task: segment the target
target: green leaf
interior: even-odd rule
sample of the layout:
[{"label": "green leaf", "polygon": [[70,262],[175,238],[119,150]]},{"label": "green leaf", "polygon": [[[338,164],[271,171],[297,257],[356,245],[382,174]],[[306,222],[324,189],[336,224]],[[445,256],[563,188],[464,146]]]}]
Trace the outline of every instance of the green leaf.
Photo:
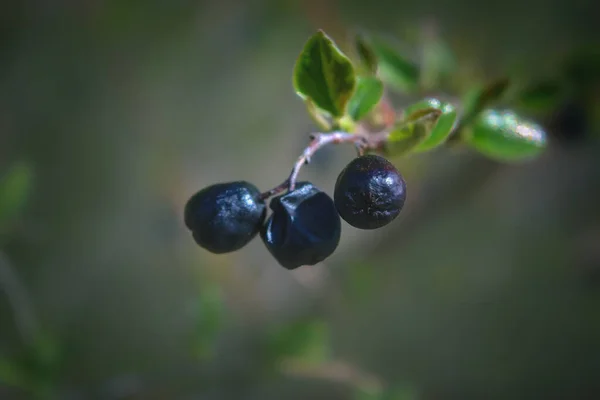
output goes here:
[{"label": "green leaf", "polygon": [[406,118],[397,124],[391,132],[385,144],[385,151],[391,154],[404,154],[414,150],[418,146],[430,137],[434,127],[443,112],[434,108],[417,109],[406,116]]},{"label": "green leaf", "polygon": [[421,152],[430,150],[444,143],[452,132],[455,127],[457,119],[457,112],[454,106],[449,103],[446,103],[434,98],[428,98],[407,108],[406,112],[411,113],[418,110],[433,108],[441,111],[441,114],[432,129],[430,136],[413,149],[414,152]]},{"label": "green leaf", "polygon": [[332,116],[338,118],[343,116],[348,102],[353,94],[356,80],[353,66],[347,57],[338,49],[333,42],[323,31],[319,31],[308,40],[295,65],[293,80],[294,87],[298,95],[305,99],[310,99],[315,106],[327,112]]},{"label": "green leaf", "polygon": [[515,102],[517,107],[534,112],[539,111],[541,112],[550,111],[559,105],[562,99],[564,91],[563,87],[557,82],[548,80],[531,85],[527,87],[519,93]]},{"label": "green leaf", "polygon": [[420,76],[420,72],[417,65],[403,57],[388,45],[378,40],[374,40],[370,43],[378,61],[379,74],[382,80],[397,89],[404,92],[414,92],[418,87]]},{"label": "green leaf", "polygon": [[476,116],[486,108],[491,106],[502,98],[509,86],[509,80],[505,78],[502,78],[489,83],[468,92],[463,101],[463,105],[464,109],[463,114],[463,125],[470,123]]},{"label": "green leaf", "polygon": [[520,118],[513,112],[508,110],[496,110],[490,109],[483,112],[475,119],[473,125],[466,131],[465,140],[474,149],[491,158],[502,161],[518,161],[532,158],[540,154],[546,146],[546,134],[540,126]]},{"label": "green leaf", "polygon": [[377,57],[374,51],[365,40],[362,35],[356,35],[355,40],[355,47],[362,65],[366,68],[366,70],[372,74],[376,74],[378,69],[378,62]]},{"label": "green leaf", "polygon": [[364,117],[377,105],[383,94],[383,84],[378,78],[372,77],[358,77],[356,89],[348,105],[348,113],[354,121],[359,121]]},{"label": "green leaf", "polygon": [[0,180],[0,225],[18,216],[26,204],[31,192],[33,184],[33,171],[30,164],[23,162],[18,162],[13,164]]},{"label": "green leaf", "polygon": [[286,358],[294,358],[295,360],[310,363],[319,363],[325,361],[329,358],[331,350],[330,343],[330,334],[329,327],[325,321],[317,319],[311,319],[307,320],[301,320],[279,326],[272,331],[269,338],[269,342],[270,352],[273,358],[277,359]]}]

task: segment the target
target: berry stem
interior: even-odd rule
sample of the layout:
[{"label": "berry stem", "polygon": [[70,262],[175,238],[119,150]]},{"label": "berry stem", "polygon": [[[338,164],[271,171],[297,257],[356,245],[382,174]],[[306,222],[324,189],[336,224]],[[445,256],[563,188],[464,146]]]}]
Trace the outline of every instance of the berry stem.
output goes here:
[{"label": "berry stem", "polygon": [[298,158],[288,178],[283,182],[272,189],[261,194],[263,200],[278,194],[287,190],[290,191],[294,190],[299,173],[303,165],[308,164],[315,153],[323,147],[330,144],[353,143],[356,147],[358,155],[363,155],[366,150],[370,150],[378,149],[387,138],[389,134],[388,130],[376,133],[372,133],[360,128],[360,125],[357,133],[350,133],[343,131],[334,131],[325,133],[317,132],[310,135],[311,141]]}]

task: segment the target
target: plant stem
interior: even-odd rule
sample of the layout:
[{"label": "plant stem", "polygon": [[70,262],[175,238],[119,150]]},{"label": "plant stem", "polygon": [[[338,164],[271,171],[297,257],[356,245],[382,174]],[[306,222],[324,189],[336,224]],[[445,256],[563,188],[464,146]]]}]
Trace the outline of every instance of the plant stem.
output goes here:
[{"label": "plant stem", "polygon": [[325,146],[330,144],[353,143],[357,149],[358,155],[362,155],[367,150],[374,150],[379,148],[383,142],[387,139],[389,132],[385,131],[374,133],[366,132],[368,131],[359,128],[356,133],[350,133],[342,131],[335,131],[324,133],[319,132],[311,134],[311,140],[309,144],[298,158],[288,178],[283,182],[272,189],[261,194],[263,200],[278,194],[287,190],[291,191],[295,189],[297,179],[302,166],[309,163],[313,155],[320,149]]}]

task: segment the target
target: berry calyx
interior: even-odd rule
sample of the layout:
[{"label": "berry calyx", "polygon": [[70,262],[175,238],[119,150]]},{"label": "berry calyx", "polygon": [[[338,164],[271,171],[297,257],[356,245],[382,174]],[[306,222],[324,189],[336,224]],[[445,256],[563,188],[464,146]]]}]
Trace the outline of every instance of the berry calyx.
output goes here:
[{"label": "berry calyx", "polygon": [[395,219],[399,214],[406,200],[406,185],[404,179],[392,163],[380,156],[371,154],[358,157],[349,163],[339,175],[335,185],[334,196],[335,205],[342,219],[354,227],[367,230],[383,227]]},{"label": "berry calyx", "polygon": [[217,254],[232,252],[242,248],[256,236],[266,216],[266,204],[260,197],[260,191],[253,185],[244,181],[231,182],[215,184],[202,189],[191,197],[186,204],[184,212],[184,223],[192,232],[193,238],[198,245],[211,252]]},{"label": "berry calyx", "polygon": [[261,231],[261,236],[267,248],[280,265],[289,270],[305,265],[314,265],[324,260],[332,254],[339,244],[341,233],[341,221],[332,199],[309,182],[298,182],[295,189],[270,201],[270,208],[274,210]]}]

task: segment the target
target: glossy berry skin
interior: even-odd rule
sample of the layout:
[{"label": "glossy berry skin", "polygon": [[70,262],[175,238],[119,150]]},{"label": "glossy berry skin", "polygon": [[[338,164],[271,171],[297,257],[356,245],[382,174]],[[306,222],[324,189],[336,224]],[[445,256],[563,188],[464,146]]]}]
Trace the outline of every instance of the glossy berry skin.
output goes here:
[{"label": "glossy berry skin", "polygon": [[341,221],[332,199],[326,194],[308,182],[299,182],[294,190],[271,200],[270,207],[273,212],[261,231],[261,236],[267,248],[280,265],[290,270],[305,265],[314,265],[324,260],[332,254],[339,244],[341,232]]},{"label": "glossy berry skin", "polygon": [[406,185],[404,179],[394,165],[384,158],[377,155],[366,155],[356,158],[348,164],[340,174],[336,182],[334,193],[334,202],[341,217],[348,223],[357,228],[366,230],[379,228],[388,224],[398,216],[406,200]]},{"label": "glossy berry skin", "polygon": [[266,206],[264,200],[260,199],[260,191],[253,185],[244,181],[215,184],[207,187],[194,194],[187,202],[184,212],[184,223],[192,232],[193,238],[199,246],[213,253],[218,254],[236,251],[244,246],[257,235],[266,216]]}]

